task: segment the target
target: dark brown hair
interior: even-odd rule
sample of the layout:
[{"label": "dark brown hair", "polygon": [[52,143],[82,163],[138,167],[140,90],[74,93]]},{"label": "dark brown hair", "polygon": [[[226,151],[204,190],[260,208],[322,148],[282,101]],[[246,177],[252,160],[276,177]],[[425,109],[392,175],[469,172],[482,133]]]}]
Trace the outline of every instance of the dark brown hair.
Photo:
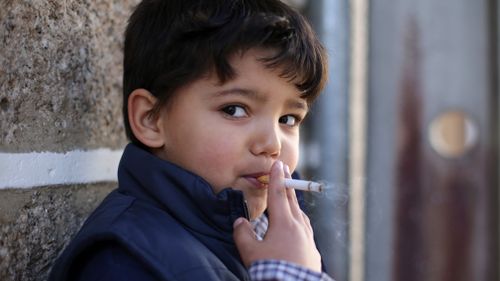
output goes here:
[{"label": "dark brown hair", "polygon": [[123,87],[123,110],[126,133],[131,141],[140,144],[131,131],[128,119],[127,99],[134,90],[141,88],[148,90],[158,99],[155,112],[168,103],[176,90],[183,86],[196,80],[210,71],[215,71],[222,83],[233,78],[235,73],[229,62],[230,55],[253,48],[261,48],[275,50],[271,57],[263,58],[262,62],[268,67],[281,70],[281,77],[289,78],[296,86],[308,103],[312,102],[323,88],[327,75],[327,61],[324,49],[308,23],[302,15],[278,0],[144,0],[139,4],[129,20],[125,35]]}]

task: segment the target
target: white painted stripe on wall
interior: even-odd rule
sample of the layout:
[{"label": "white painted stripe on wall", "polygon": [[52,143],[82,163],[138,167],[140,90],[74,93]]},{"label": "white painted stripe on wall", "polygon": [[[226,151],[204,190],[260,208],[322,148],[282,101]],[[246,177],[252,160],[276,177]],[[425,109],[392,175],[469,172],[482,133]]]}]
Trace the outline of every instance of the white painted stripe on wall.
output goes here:
[{"label": "white painted stripe on wall", "polygon": [[85,151],[77,150],[64,153],[45,152],[37,153],[0,153],[0,189],[13,188],[27,188],[48,185],[88,183],[107,181],[117,181],[117,169],[123,150],[113,150],[101,148],[101,149]]}]

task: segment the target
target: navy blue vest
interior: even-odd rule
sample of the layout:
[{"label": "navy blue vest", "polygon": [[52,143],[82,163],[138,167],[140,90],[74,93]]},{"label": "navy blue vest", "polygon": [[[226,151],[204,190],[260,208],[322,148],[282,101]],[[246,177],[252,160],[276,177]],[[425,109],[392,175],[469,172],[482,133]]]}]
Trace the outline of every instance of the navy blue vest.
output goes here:
[{"label": "navy blue vest", "polygon": [[76,236],[58,259],[51,273],[50,280],[72,280],[81,257],[94,246],[109,243],[117,243],[135,258],[139,260],[160,279],[169,280],[249,280],[247,271],[241,261],[232,237],[232,225],[235,219],[242,216],[247,217],[246,206],[242,192],[228,188],[215,195],[209,184],[201,178],[169,162],[162,160],[133,144],[128,144],[120,162],[118,174],[119,188],[107,196],[98,208],[92,213]]}]

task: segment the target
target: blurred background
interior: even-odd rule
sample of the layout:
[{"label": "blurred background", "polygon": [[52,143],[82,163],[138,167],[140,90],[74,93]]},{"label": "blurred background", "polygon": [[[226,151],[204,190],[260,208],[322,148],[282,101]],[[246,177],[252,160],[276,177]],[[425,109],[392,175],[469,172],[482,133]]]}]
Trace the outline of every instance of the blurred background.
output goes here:
[{"label": "blurred background", "polygon": [[[313,108],[303,130],[300,170],[304,178],[325,182],[330,189],[325,193],[306,196],[305,201],[327,269],[339,281],[449,281],[466,280],[489,281],[500,279],[499,242],[500,123],[499,76],[500,6],[496,0],[370,0],[287,0],[310,20],[329,53],[330,70],[328,86]],[[60,1],[46,0],[18,1],[0,0],[0,171],[0,280],[45,280],[55,258],[88,215],[116,184],[116,164],[126,143],[121,114],[122,34],[128,17],[137,0]]]},{"label": "blurred background", "polygon": [[422,0],[418,1],[358,0],[314,0],[300,3],[305,15],[310,18],[328,50],[330,61],[330,79],[327,88],[314,108],[305,133],[302,168],[307,176],[326,181],[333,188],[329,194],[309,199],[317,237],[329,271],[339,280],[361,281],[410,280],[499,280],[499,112],[499,1],[487,0]]}]

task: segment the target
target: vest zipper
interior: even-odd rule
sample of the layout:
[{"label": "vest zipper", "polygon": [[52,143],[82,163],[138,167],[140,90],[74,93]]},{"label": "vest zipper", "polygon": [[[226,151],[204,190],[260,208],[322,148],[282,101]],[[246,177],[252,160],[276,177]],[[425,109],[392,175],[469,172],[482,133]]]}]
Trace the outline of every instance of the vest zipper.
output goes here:
[{"label": "vest zipper", "polygon": [[244,199],[243,204],[244,215],[247,220],[251,220],[250,219],[248,208],[247,200],[245,200]]}]

